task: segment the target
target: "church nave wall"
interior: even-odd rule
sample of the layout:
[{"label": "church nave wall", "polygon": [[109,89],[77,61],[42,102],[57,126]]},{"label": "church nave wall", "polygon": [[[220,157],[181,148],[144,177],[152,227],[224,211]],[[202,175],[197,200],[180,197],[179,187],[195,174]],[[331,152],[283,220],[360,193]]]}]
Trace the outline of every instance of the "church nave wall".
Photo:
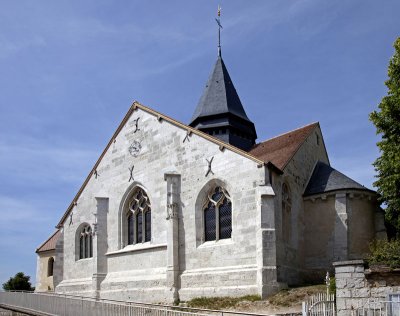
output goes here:
[{"label": "church nave wall", "polygon": [[[100,273],[99,297],[129,298],[133,296],[140,300],[171,301],[165,281],[169,279],[167,269],[169,213],[166,174],[179,174],[180,186],[177,205],[178,249],[173,269],[178,269],[181,276],[177,285],[182,295],[194,296],[201,292],[205,295],[215,293],[216,278],[221,289],[225,288],[234,295],[256,294],[256,227],[257,205],[256,187],[265,184],[265,170],[255,162],[192,133],[184,143],[187,131],[144,111],[136,110],[128,120],[97,167],[97,178],[94,173],[73,208],[72,225],[67,220],[64,226],[64,279],[57,291],[87,291],[89,284],[82,281]],[[203,206],[208,193],[203,188],[214,189],[219,185],[227,192],[231,206],[232,233],[231,238],[207,241],[202,236],[204,229]],[[127,245],[126,213],[133,190],[139,186],[147,195],[151,205],[151,241]],[[100,252],[94,258],[80,259],[76,257],[77,247],[77,231],[82,223],[88,223],[95,233],[94,248],[102,239],[106,251]],[[218,269],[218,273],[214,275],[203,273],[194,278],[199,269]],[[98,209],[99,198],[107,199],[107,208]],[[132,155],[129,151],[133,144],[139,153]],[[99,263],[105,255],[105,263]]]},{"label": "church nave wall", "polygon": [[[279,265],[279,280],[290,285],[295,285],[303,282],[303,276],[306,271],[304,262],[306,245],[304,240],[305,232],[305,227],[309,225],[307,216],[305,218],[303,197],[304,191],[317,161],[329,162],[320,129],[318,126],[307,138],[297,151],[285,168],[283,175],[274,177],[273,188],[277,195],[276,204],[280,211],[277,229],[279,233],[277,254]],[[282,188],[284,184],[288,187],[290,202],[290,210],[282,210]],[[285,223],[284,212],[288,218]]]}]

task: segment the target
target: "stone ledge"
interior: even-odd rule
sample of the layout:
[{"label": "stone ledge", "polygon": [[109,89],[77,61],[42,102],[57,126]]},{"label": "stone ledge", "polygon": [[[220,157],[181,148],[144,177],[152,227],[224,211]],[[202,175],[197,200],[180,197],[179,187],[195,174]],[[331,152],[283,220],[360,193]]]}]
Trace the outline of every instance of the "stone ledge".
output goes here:
[{"label": "stone ledge", "polygon": [[115,255],[132,252],[140,251],[144,251],[157,248],[167,248],[167,244],[159,244],[155,245],[145,244],[137,244],[135,245],[130,245],[120,250],[109,252],[108,252],[104,255],[108,256]]},{"label": "stone ledge", "polygon": [[364,260],[351,260],[347,261],[340,261],[334,262],[331,264],[335,267],[347,266],[352,265],[363,265],[365,264]]},{"label": "stone ledge", "polygon": [[222,239],[215,241],[216,240],[210,241],[208,241],[204,242],[197,247],[198,249],[205,248],[222,246],[229,245],[233,245],[234,243],[231,237],[227,239]]},{"label": "stone ledge", "polygon": [[400,269],[398,268],[390,268],[389,266],[385,265],[370,265],[369,269],[367,269],[365,270],[365,274],[375,274],[373,273],[380,274],[385,274],[389,273],[396,274],[400,274]]}]

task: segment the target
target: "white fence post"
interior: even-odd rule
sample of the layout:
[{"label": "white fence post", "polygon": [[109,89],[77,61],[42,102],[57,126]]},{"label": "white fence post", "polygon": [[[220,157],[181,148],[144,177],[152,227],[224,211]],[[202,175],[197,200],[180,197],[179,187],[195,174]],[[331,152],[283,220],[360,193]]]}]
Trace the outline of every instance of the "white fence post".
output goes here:
[{"label": "white fence post", "polygon": [[302,316],[307,316],[307,312],[308,306],[307,302],[302,302]]},{"label": "white fence post", "polygon": [[335,302],[335,297],[333,294],[323,293],[317,293],[319,294],[312,295],[307,302],[302,302],[302,316],[335,316],[336,311]]}]

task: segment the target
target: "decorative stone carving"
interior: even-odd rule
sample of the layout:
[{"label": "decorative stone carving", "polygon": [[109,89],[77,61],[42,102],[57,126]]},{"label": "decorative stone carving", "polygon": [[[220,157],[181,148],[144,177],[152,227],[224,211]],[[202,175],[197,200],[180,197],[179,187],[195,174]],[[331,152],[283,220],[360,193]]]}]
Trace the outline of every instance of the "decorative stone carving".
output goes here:
[{"label": "decorative stone carving", "polygon": [[139,141],[135,140],[136,141],[133,141],[131,145],[130,145],[128,150],[131,156],[136,157],[140,154],[142,147],[141,143]]}]

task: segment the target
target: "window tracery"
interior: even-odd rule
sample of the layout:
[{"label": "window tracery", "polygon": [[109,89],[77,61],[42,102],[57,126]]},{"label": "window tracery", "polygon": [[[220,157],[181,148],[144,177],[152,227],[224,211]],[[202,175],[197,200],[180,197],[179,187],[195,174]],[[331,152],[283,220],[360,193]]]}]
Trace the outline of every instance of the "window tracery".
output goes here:
[{"label": "window tracery", "polygon": [[92,233],[91,227],[89,225],[85,225],[81,230],[79,238],[79,259],[82,259],[89,258],[93,257]]},{"label": "window tracery", "polygon": [[226,190],[219,186],[217,186],[208,193],[206,202],[203,207],[204,229],[204,240],[208,241],[231,238],[232,228],[232,206],[229,194]]},{"label": "window tracery", "polygon": [[127,241],[128,245],[133,244],[147,242],[151,240],[151,206],[150,201],[145,191],[141,188],[137,187],[134,191],[130,200],[128,209],[126,214],[127,226],[127,232],[128,236]]}]

